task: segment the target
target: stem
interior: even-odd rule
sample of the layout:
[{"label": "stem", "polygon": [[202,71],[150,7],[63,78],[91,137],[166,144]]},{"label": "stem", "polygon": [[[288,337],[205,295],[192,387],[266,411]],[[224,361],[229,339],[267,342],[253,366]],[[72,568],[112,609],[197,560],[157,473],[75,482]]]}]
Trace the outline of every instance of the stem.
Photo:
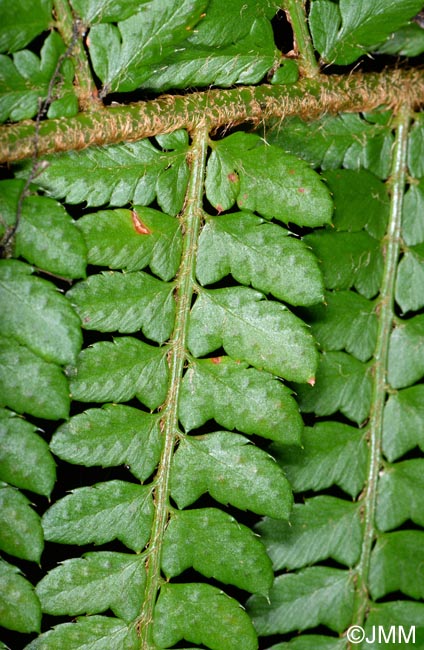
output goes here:
[{"label": "stem", "polygon": [[314,49],[312,43],[307,24],[307,20],[305,8],[305,0],[284,0],[283,5],[285,12],[293,30],[294,40],[294,50],[299,56],[300,69],[303,75],[310,77],[315,77],[319,75],[319,67],[315,57]]},{"label": "stem", "polygon": [[[231,126],[249,121],[258,124],[271,118],[283,118],[294,115],[304,119],[313,119],[325,114],[334,114],[345,111],[352,112],[371,111],[383,105],[394,109],[404,102],[414,107],[422,104],[424,96],[424,70],[398,70],[379,73],[352,74],[347,76],[321,75],[314,78],[304,78],[293,84],[279,86],[265,85],[254,87],[240,87],[228,90],[217,89],[180,96],[165,95],[155,100],[123,106],[106,108],[101,111],[80,114],[72,118],[62,118],[43,121],[40,125],[38,136],[38,155],[57,152],[83,149],[90,146],[134,141],[183,128],[193,131],[204,118],[212,130],[224,125]],[[32,156],[35,127],[31,120],[16,124],[0,127],[0,162],[13,162]]]},{"label": "stem", "polygon": [[84,28],[80,21],[75,21],[71,10],[67,0],[54,0],[54,7],[57,19],[56,20],[57,28],[63,39],[67,47],[72,46],[72,53],[75,64],[75,84],[81,110],[92,111],[98,111],[102,109],[103,105],[98,96],[97,89],[93,80],[87,56],[82,43],[81,37],[84,33]]},{"label": "stem", "polygon": [[364,526],[364,533],[361,556],[356,570],[357,588],[354,609],[353,624],[363,625],[368,604],[368,582],[371,552],[375,537],[375,518],[378,482],[382,459],[381,451],[384,409],[387,396],[387,378],[389,342],[395,316],[394,309],[395,280],[400,249],[400,240],[402,209],[406,177],[408,131],[410,120],[410,108],[405,104],[400,110],[397,119],[397,127],[390,181],[391,189],[391,200],[389,224],[385,238],[385,260],[382,287],[377,308],[379,315],[379,321],[375,356],[372,399],[372,407],[369,424],[370,448],[368,462],[368,481],[363,500]]},{"label": "stem", "polygon": [[169,515],[169,486],[170,472],[176,439],[179,434],[178,423],[178,415],[179,397],[186,355],[186,342],[191,304],[194,287],[194,272],[197,248],[197,242],[202,216],[203,188],[208,138],[208,130],[204,121],[194,134],[190,157],[192,166],[184,211],[181,216],[181,225],[184,235],[182,259],[176,282],[176,294],[177,306],[174,331],[170,344],[169,364],[170,368],[170,388],[164,408],[161,422],[164,438],[164,446],[157,474],[155,478],[155,515],[149,547],[149,557],[147,567],[146,594],[139,622],[142,650],[154,650],[152,635],[153,613],[157,595],[161,582],[161,549]]}]

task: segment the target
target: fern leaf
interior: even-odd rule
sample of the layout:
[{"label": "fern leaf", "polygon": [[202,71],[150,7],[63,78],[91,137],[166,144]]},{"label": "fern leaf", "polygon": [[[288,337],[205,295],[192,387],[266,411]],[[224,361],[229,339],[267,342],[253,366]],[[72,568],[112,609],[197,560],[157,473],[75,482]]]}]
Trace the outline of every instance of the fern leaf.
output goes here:
[{"label": "fern leaf", "polygon": [[376,518],[379,529],[385,531],[396,528],[409,519],[419,525],[423,526],[424,519],[421,506],[424,487],[423,477],[424,461],[420,458],[400,462],[386,467],[380,479],[379,486]]},{"label": "fern leaf", "polygon": [[82,344],[81,330],[79,320],[66,299],[60,295],[52,283],[32,276],[33,268],[21,262],[13,260],[1,260],[0,265],[0,307],[4,313],[0,329],[0,333],[4,336],[13,338],[46,361],[61,364],[71,363],[75,361]]},{"label": "fern leaf", "polygon": [[188,348],[197,357],[204,356],[222,347],[233,359],[246,361],[259,370],[263,369],[289,380],[303,382],[313,378],[317,363],[317,354],[314,342],[303,322],[278,303],[264,300],[263,294],[244,287],[236,287],[214,290],[201,290],[191,313],[188,337]]},{"label": "fern leaf", "polygon": [[47,496],[51,494],[56,478],[56,470],[55,463],[46,442],[36,432],[36,427],[23,419],[19,418],[17,414],[5,409],[0,409],[0,479],[17,487]]},{"label": "fern leaf", "polygon": [[16,567],[0,559],[0,574],[3,587],[0,596],[0,622],[3,627],[23,633],[39,632],[41,621],[41,607],[32,585],[22,575],[20,570]]},{"label": "fern leaf", "polygon": [[273,129],[267,134],[267,140],[272,144],[276,144],[288,152],[298,156],[307,161],[315,167],[321,166],[323,170],[337,169],[341,167],[354,170],[365,168],[380,178],[386,179],[390,171],[390,154],[393,144],[393,137],[390,127],[386,124],[373,123],[364,116],[346,113],[336,116],[325,116],[318,120],[312,137],[309,123],[297,117],[291,118],[285,121],[284,128],[280,129],[278,124],[273,125]]},{"label": "fern leaf", "polygon": [[149,275],[142,272],[128,274],[114,273],[109,272],[91,276],[87,281],[80,283],[68,292],[67,296],[71,301],[81,319],[85,329],[109,332],[133,333],[141,329],[147,338],[160,343],[166,341],[171,334],[175,318],[175,304],[173,297],[174,285],[157,280]]},{"label": "fern leaf", "polygon": [[273,146],[266,147],[259,137],[252,134],[236,133],[223,140],[213,144],[213,151],[207,166],[206,187],[207,198],[219,212],[230,209],[236,202],[239,208],[255,211],[265,217],[312,227],[329,223],[331,218],[332,204],[327,191],[314,171],[298,159]]},{"label": "fern leaf", "polygon": [[269,596],[269,602],[262,596],[252,596],[248,602],[248,610],[251,614],[256,628],[261,635],[268,635],[285,633],[294,630],[302,630],[315,627],[322,624],[335,631],[342,632],[349,624],[354,594],[352,579],[347,571],[325,567],[312,567],[303,570],[296,574],[279,575],[275,580]]},{"label": "fern leaf", "polygon": [[81,230],[87,243],[89,263],[130,271],[136,271],[149,265],[152,272],[165,281],[172,279],[176,273],[181,259],[181,234],[178,222],[169,216],[152,209],[135,206],[133,211],[123,209],[103,211],[86,215],[78,221],[78,226]]},{"label": "fern leaf", "polygon": [[71,379],[70,386],[74,399],[86,402],[125,402],[136,396],[150,408],[155,408],[163,402],[166,395],[168,380],[168,367],[166,363],[166,349],[156,348],[130,337],[115,338],[114,343],[108,342],[99,342],[92,347],[81,352],[76,368],[68,369]]},{"label": "fern leaf", "polygon": [[322,278],[315,258],[303,242],[289,235],[289,231],[261,219],[248,212],[241,212],[237,214],[228,214],[209,218],[200,236],[197,258],[196,275],[202,285],[214,284],[230,273],[238,283],[251,286],[265,293],[271,293],[276,297],[293,305],[309,305],[318,302],[323,296]]},{"label": "fern leaf", "polygon": [[11,487],[4,483],[0,483],[0,488],[0,548],[4,551],[13,556],[27,560],[39,562],[44,545],[43,534],[39,516],[30,506],[30,501],[19,491],[15,488]]},{"label": "fern leaf", "polygon": [[291,391],[270,374],[249,367],[245,364],[231,360],[227,357],[197,360],[192,362],[183,380],[181,391],[181,397],[179,417],[186,431],[190,431],[200,426],[210,419],[215,419],[217,423],[231,430],[235,428],[247,434],[257,434],[267,438],[285,443],[299,443],[302,429],[302,423],[296,403],[291,396]]},{"label": "fern leaf", "polygon": [[97,484],[91,487],[79,488],[53,505],[43,516],[43,526],[46,539],[62,543],[79,544],[85,544],[91,542],[101,544],[116,538],[120,540],[129,548],[138,552],[144,547],[149,535],[153,511],[153,506],[150,488],[132,484],[128,482],[115,480]]},{"label": "fern leaf", "polygon": [[311,8],[310,17],[310,24],[315,46],[325,61],[342,65],[350,64],[367,51],[374,49],[393,32],[407,23],[422,7],[419,1],[407,0],[400,5],[394,0],[379,0],[373,4],[363,0],[356,2],[346,0],[339,5],[335,5],[328,0],[317,0]]},{"label": "fern leaf", "polygon": [[[161,590],[161,594],[155,608],[154,639],[159,646],[164,647],[173,645],[183,638],[194,643],[204,643],[212,650],[238,650],[241,643],[245,650],[257,650],[258,646],[255,632],[249,617],[237,602],[215,587],[204,584],[168,584]],[[211,624],[211,620],[222,621],[224,633]]]},{"label": "fern leaf", "polygon": [[272,458],[263,451],[249,444],[247,439],[242,436],[225,431],[221,431],[194,438],[188,437],[182,440],[175,455],[171,476],[171,494],[179,508],[184,508],[193,503],[207,490],[215,500],[224,504],[230,503],[240,509],[263,513],[275,518],[287,518],[292,504],[292,497],[290,487],[281,470]]},{"label": "fern leaf", "polygon": [[79,415],[74,416],[69,422],[59,427],[53,437],[50,446],[54,454],[70,463],[92,466],[100,465],[104,467],[111,467],[125,464],[141,482],[149,477],[158,463],[162,446],[159,417],[128,406],[110,404],[98,409],[90,409]]},{"label": "fern leaf", "polygon": [[145,584],[145,558],[141,555],[128,554],[105,551],[84,554],[81,558],[68,560],[48,573],[37,585],[36,592],[40,600],[43,611],[55,615],[67,614],[72,616],[102,612],[110,608],[117,617],[129,622],[137,617],[139,610],[139,603],[143,596]]},{"label": "fern leaf", "polygon": [[78,650],[100,650],[105,647],[106,642],[109,650],[137,650],[137,634],[134,626],[129,626],[120,619],[102,616],[79,617],[74,623],[67,623],[60,625],[38,637],[27,646],[27,650],[53,650],[61,647],[78,648]]},{"label": "fern leaf", "polygon": [[[22,211],[18,230],[16,234],[14,250],[14,257],[23,257],[29,262],[46,271],[71,279],[85,277],[86,269],[86,246],[84,240],[75,223],[68,214],[62,205],[47,197],[31,195],[25,198],[22,203]],[[0,208],[3,221],[0,225],[0,232],[4,232],[6,224],[10,227],[15,221],[19,195],[23,191],[24,181],[14,180],[0,181]]]},{"label": "fern leaf", "polygon": [[259,593],[266,595],[270,588],[274,579],[271,563],[263,545],[247,527],[241,525],[232,517],[217,509],[207,508],[172,513],[165,535],[161,564],[167,579],[177,576],[190,567],[207,577],[213,577],[223,583],[235,585],[252,593]]},{"label": "fern leaf", "polygon": [[[54,198],[65,198],[68,203],[74,204],[86,201],[88,206],[101,206],[107,204],[120,207],[131,201],[136,204],[147,205],[153,201],[156,196],[159,204],[164,211],[174,215],[178,213],[182,206],[186,189],[188,170],[185,158],[188,149],[180,147],[174,152],[162,152],[147,140],[141,140],[135,143],[96,148],[47,157],[48,165],[38,178],[36,182]],[[173,178],[166,180],[169,175],[169,168],[174,166],[178,168],[179,183],[175,189]],[[115,171],[116,165],[122,165],[125,172],[118,179]],[[27,175],[28,166],[22,170],[21,175]]]},{"label": "fern leaf", "polygon": [[313,428],[305,427],[302,437],[302,447],[286,447],[276,444],[271,447],[272,452],[279,462],[288,478],[295,492],[299,492],[312,490],[317,491],[336,485],[353,497],[357,496],[365,482],[366,473],[367,451],[366,430],[362,431],[336,421],[317,422]]},{"label": "fern leaf", "polygon": [[0,406],[8,406],[19,413],[27,413],[37,417],[54,420],[68,417],[70,403],[68,383],[60,367],[54,364],[45,361],[24,346],[20,345],[12,339],[3,337],[0,340]]},{"label": "fern leaf", "polygon": [[352,567],[359,558],[362,538],[362,530],[358,505],[334,497],[318,496],[308,500],[303,504],[295,504],[288,522],[271,519],[265,519],[256,526],[273,562],[274,570],[279,570],[283,568],[290,570],[303,567],[326,559],[330,557],[342,564]]}]

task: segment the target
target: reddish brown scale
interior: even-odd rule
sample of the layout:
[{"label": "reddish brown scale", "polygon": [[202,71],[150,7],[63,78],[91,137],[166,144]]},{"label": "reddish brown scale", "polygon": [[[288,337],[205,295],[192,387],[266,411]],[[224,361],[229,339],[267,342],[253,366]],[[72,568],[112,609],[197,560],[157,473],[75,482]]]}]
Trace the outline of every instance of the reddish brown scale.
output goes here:
[{"label": "reddish brown scale", "polygon": [[145,235],[152,234],[150,229],[145,225],[139,217],[136,211],[132,210],[131,212],[133,225],[136,232],[139,234]]}]

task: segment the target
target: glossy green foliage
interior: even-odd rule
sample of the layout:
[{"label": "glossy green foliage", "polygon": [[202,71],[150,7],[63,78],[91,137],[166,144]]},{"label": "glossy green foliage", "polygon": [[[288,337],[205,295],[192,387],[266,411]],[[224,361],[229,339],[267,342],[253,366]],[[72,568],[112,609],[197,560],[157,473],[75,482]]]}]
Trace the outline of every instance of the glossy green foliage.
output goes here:
[{"label": "glossy green foliage", "polygon": [[206,185],[206,196],[219,213],[232,208],[235,203],[241,208],[257,212],[268,219],[275,218],[281,221],[312,227],[328,223],[331,219],[331,200],[324,186],[314,180],[314,173],[306,164],[276,147],[269,147],[255,134],[236,133],[221,141],[211,143],[212,151],[207,170]]},{"label": "glossy green foliage", "polygon": [[[88,206],[101,206],[107,204],[114,206],[122,206],[131,201],[136,204],[147,205],[156,198],[164,212],[174,215],[178,213],[182,206],[186,189],[188,169],[186,160],[187,146],[187,134],[180,132],[180,138],[176,135],[166,143],[163,137],[163,146],[169,147],[172,151],[163,152],[147,140],[142,140],[136,143],[89,149],[82,152],[74,152],[48,157],[48,165],[37,180],[38,184],[52,196],[56,198],[65,198],[68,203],[75,204],[85,201]],[[122,166],[123,173],[117,178],[116,165]],[[32,167],[27,164],[21,174],[25,175]]]},{"label": "glossy green foliage", "polygon": [[283,129],[276,125],[267,135],[267,140],[272,144],[278,144],[288,151],[325,170],[337,169],[341,167],[354,170],[365,168],[380,178],[385,178],[389,175],[390,163],[390,153],[393,142],[393,135],[387,119],[381,123],[378,121],[374,122],[369,115],[360,116],[356,114],[343,113],[337,116],[325,116],[318,120],[313,139],[310,135],[310,125],[305,121],[297,117],[286,119]]},{"label": "glossy green foliage", "polygon": [[[78,109],[88,124],[100,105],[153,98],[165,90],[152,138],[45,155],[39,165],[30,158],[7,170],[0,184],[0,231],[5,257],[0,266],[1,323],[0,328],[0,548],[8,561],[0,561],[0,625],[19,633],[32,633],[25,650],[201,650],[347,650],[347,629],[359,621],[370,636],[374,626],[416,626],[417,648],[424,647],[423,521],[424,377],[423,337],[424,275],[424,124],[419,114],[407,119],[384,106],[373,113],[331,115],[323,105],[323,117],[311,123],[294,116],[278,124],[226,124],[216,132],[191,122],[190,131],[161,132],[161,113],[175,110],[174,91],[181,89],[188,99],[197,90],[258,83],[293,84],[315,65],[296,32],[295,7],[322,64],[350,65],[371,52],[420,53],[421,37],[411,20],[423,7],[417,0],[338,0],[288,1],[281,7],[270,0],[120,0],[18,1],[14,10],[0,0],[5,19],[0,29],[1,63],[0,114],[8,120],[58,118],[65,132]],[[401,167],[408,172],[404,183],[394,165],[401,123],[409,133]],[[280,41],[283,10],[290,13],[296,43]],[[403,193],[402,222],[394,236],[395,197]],[[225,118],[226,103],[218,94],[215,109]],[[346,68],[354,92],[357,74]],[[35,581],[27,566],[38,563]],[[17,232],[7,241],[17,219]]]},{"label": "glossy green foliage", "polygon": [[243,211],[238,213],[209,218],[201,233],[197,258],[196,275],[202,285],[214,284],[230,273],[238,283],[251,286],[265,293],[273,293],[276,298],[294,305],[307,305],[317,303],[323,296],[322,278],[315,258],[302,241],[289,236],[289,231],[255,216],[251,213]]},{"label": "glossy green foliage", "polygon": [[338,3],[334,3],[329,0],[315,0],[312,4],[310,16],[310,24],[315,47],[326,62],[344,65],[351,63],[368,50],[374,49],[393,32],[407,24],[408,20],[413,17],[422,9],[422,3],[418,0],[404,0],[400,3],[395,0],[377,0],[371,3],[366,0],[342,0]]},{"label": "glossy green foliage", "polygon": [[[314,232],[305,238],[319,259],[324,276],[325,302],[299,310],[319,343],[321,358],[314,385],[294,385],[299,404],[314,425],[304,430],[301,448],[273,443],[270,450],[298,495],[287,522],[265,517],[257,526],[278,574],[267,600],[255,594],[248,600],[248,609],[261,635],[285,634],[292,630],[310,630],[320,625],[339,632],[359,621],[351,618],[362,597],[355,593],[354,581],[360,577],[367,533],[373,539],[369,548],[368,599],[363,598],[369,611],[361,621],[370,642],[365,647],[382,648],[381,639],[371,640],[379,624],[387,635],[391,625],[402,625],[408,635],[410,625],[415,625],[417,647],[422,647],[422,605],[411,600],[422,600],[422,576],[418,567],[423,553],[422,486],[423,413],[422,315],[415,312],[422,308],[421,257],[424,234],[422,230],[422,123],[418,118],[410,130],[408,162],[410,174],[418,176],[405,190],[404,209],[399,227],[402,237],[397,257],[389,264],[382,261],[387,252],[391,222],[395,219],[386,186],[378,179],[389,175],[389,165],[384,153],[393,136],[389,122],[383,116],[373,124],[354,116],[325,118],[313,137],[306,124],[294,118],[284,131],[271,133],[270,142],[287,143],[288,149],[325,168],[323,174],[334,198],[333,227]],[[272,646],[271,650],[346,648],[346,640],[307,634]],[[363,147],[362,158],[351,164],[349,149],[361,141]],[[385,383],[376,383],[377,361],[385,364]],[[366,518],[372,491],[377,499],[372,521]],[[383,327],[381,313],[388,301],[393,310]],[[370,444],[381,448],[381,457],[370,453]],[[391,294],[383,298],[381,292],[387,290],[388,275],[391,282]],[[311,5],[314,12],[326,4],[319,0]],[[328,496],[331,485],[340,488],[336,496]],[[343,125],[350,121],[353,128],[350,137]],[[328,3],[331,12],[339,11],[336,3]],[[337,569],[328,567],[329,560],[337,562]],[[367,484],[373,471],[374,487]],[[375,417],[374,409],[379,409],[381,420]],[[385,349],[377,351],[383,338]],[[402,642],[396,637],[390,647]]]},{"label": "glossy green foliage", "polygon": [[[115,207],[85,214],[76,224],[88,250],[89,277],[78,282],[61,299],[76,321],[93,338],[77,357],[63,359],[73,402],[98,403],[100,407],[83,410],[58,427],[49,445],[53,453],[67,463],[111,468],[124,465],[143,486],[121,478],[78,487],[49,507],[42,519],[44,535],[49,542],[77,545],[104,545],[116,539],[136,555],[100,549],[70,560],[48,573],[36,587],[43,611],[55,615],[92,615],[78,622],[80,645],[100,642],[107,619],[96,616],[110,608],[116,617],[116,637],[124,645],[144,602],[151,598],[153,586],[145,553],[158,519],[155,482],[161,481],[163,463],[169,463],[169,497],[179,510],[162,501],[160,507],[169,521],[163,534],[160,567],[170,584],[160,589],[151,634],[163,646],[183,638],[221,650],[236,647],[243,639],[243,647],[257,648],[256,634],[249,617],[235,600],[203,581],[210,578],[266,597],[273,584],[272,566],[263,542],[235,518],[219,509],[196,507],[196,502],[207,492],[215,503],[287,520],[293,503],[290,485],[272,455],[232,430],[289,445],[300,443],[303,424],[292,391],[281,380],[314,381],[319,356],[311,332],[291,308],[323,300],[323,281],[314,254],[282,225],[266,222],[249,210],[225,217],[232,246],[207,244],[214,218],[210,216],[199,237],[199,252],[191,271],[197,296],[182,322],[180,294],[187,256],[182,255],[187,228],[173,216],[182,207],[182,198],[169,203],[157,178],[177,166],[187,181],[187,136],[179,131],[173,136],[156,138],[161,150],[145,141],[130,146],[142,187],[136,196],[120,190],[110,193],[108,176],[121,162],[126,145],[55,157],[36,182],[56,197],[92,205],[109,201]],[[332,212],[330,196],[318,175],[291,155],[287,161],[300,170],[302,186],[300,214],[316,208],[315,223],[328,223]],[[216,267],[219,281],[227,273],[222,250],[239,259],[251,252],[250,273],[240,278],[243,285],[219,289],[209,288],[218,279],[208,270]],[[186,365],[181,376],[171,375],[170,366],[178,350],[175,341],[183,327]],[[61,637],[72,648],[74,631],[65,624],[39,638],[52,647]],[[174,409],[179,420],[178,446],[169,457],[168,409]],[[255,205],[260,205],[263,190],[248,174],[244,181]],[[188,435],[212,419],[225,430],[197,436]],[[161,207],[169,206],[168,214],[151,207],[125,207],[130,196],[145,205],[156,199]],[[277,165],[287,164],[284,152],[274,145],[266,152]],[[216,167],[212,155],[206,164],[206,194]],[[278,242],[288,254],[268,270]],[[201,577],[198,583],[179,582],[190,568]],[[250,157],[251,170],[261,171],[265,160]],[[212,608],[222,623],[211,631],[209,622]],[[250,142],[262,152],[257,136],[246,136],[248,157]],[[58,330],[51,336],[42,331],[54,349],[54,336],[66,337]],[[272,300],[249,284],[271,293]],[[34,293],[43,280],[33,279]],[[26,338],[35,347],[34,331]],[[282,180],[273,195],[276,203]],[[304,285],[299,296],[297,281]],[[124,579],[127,600],[122,597]],[[94,163],[96,173],[87,174]],[[205,286],[197,288],[195,277]]]},{"label": "glossy green foliage", "polygon": [[[2,73],[0,81],[0,121],[10,120],[17,121],[35,116],[39,108],[39,101],[49,101],[48,115],[50,118],[75,115],[78,109],[78,104],[72,82],[74,74],[74,67],[70,60],[66,60],[60,65],[59,59],[64,55],[66,48],[61,38],[56,32],[52,32],[46,39],[41,49],[39,57],[28,49],[15,51],[12,58],[5,55],[0,55],[0,61],[2,68]],[[61,96],[50,103],[50,82],[59,64],[60,70],[60,78],[62,82],[58,91]],[[28,23],[30,30],[33,25],[30,17]],[[48,6],[51,2],[42,2]],[[28,2],[18,4],[26,4],[28,9]]]},{"label": "glossy green foliage", "polygon": [[99,6],[90,35],[90,54],[95,71],[108,91],[128,91],[141,86],[149,89],[160,90],[198,85],[218,84],[228,86],[234,83],[255,83],[272,67],[279,54],[273,42],[270,18],[276,13],[273,4],[268,0],[246,5],[238,0],[224,7],[216,0],[197,0],[193,2],[180,2],[157,0],[141,6],[125,7],[125,13],[116,26],[110,24],[111,16]]},{"label": "glossy green foliage", "polygon": [[[70,279],[84,277],[86,266],[86,245],[75,223],[61,204],[49,198],[32,193],[22,201],[22,210],[19,230],[16,235],[14,253],[16,257],[22,257],[32,264],[44,270]],[[0,181],[0,206],[2,218],[0,225],[0,233],[4,234],[6,226],[10,226],[14,223],[20,195],[24,188],[24,181],[14,180]]]}]

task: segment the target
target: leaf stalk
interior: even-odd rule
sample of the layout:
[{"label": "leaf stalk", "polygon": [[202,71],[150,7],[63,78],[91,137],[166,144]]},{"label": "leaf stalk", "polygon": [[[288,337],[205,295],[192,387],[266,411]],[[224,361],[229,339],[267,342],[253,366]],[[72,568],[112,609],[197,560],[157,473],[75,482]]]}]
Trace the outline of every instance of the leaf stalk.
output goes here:
[{"label": "leaf stalk", "polygon": [[294,51],[298,54],[301,73],[308,77],[315,77],[319,75],[319,66],[316,60],[314,50],[308,28],[305,7],[305,0],[284,0],[283,7],[293,30],[294,40]]},{"label": "leaf stalk", "polygon": [[67,0],[54,0],[54,8],[56,16],[56,22],[57,28],[68,48],[72,48],[72,53],[75,64],[75,88],[78,98],[81,111],[98,111],[103,108],[103,104],[98,95],[97,89],[91,74],[87,56],[81,40],[85,30],[81,21],[75,21],[73,17],[71,9]]},{"label": "leaf stalk", "polygon": [[373,373],[372,405],[368,428],[369,436],[368,479],[363,499],[364,534],[360,559],[355,571],[357,581],[353,621],[354,625],[363,625],[368,605],[368,583],[371,554],[376,534],[375,522],[379,473],[382,465],[382,441],[384,409],[388,391],[387,380],[389,343],[395,317],[394,308],[395,283],[400,247],[401,221],[406,179],[408,130],[411,118],[410,106],[404,104],[398,114],[391,173],[389,180],[391,191],[391,198],[389,222],[383,244],[385,256],[382,286],[377,308],[379,319],[376,348],[374,356]]},{"label": "leaf stalk", "polygon": [[154,650],[155,646],[152,637],[153,613],[157,595],[162,580],[161,573],[161,550],[163,539],[168,522],[170,508],[169,501],[169,485],[172,460],[176,439],[179,434],[178,417],[179,396],[186,357],[186,343],[191,305],[194,289],[194,273],[196,258],[198,236],[203,215],[202,205],[204,180],[208,142],[208,129],[204,121],[193,134],[193,143],[189,155],[191,171],[184,209],[180,217],[181,227],[184,233],[182,259],[176,282],[176,299],[177,305],[174,331],[170,343],[169,363],[170,369],[170,379],[168,396],[163,408],[162,426],[164,439],[164,445],[159,466],[155,480],[155,512],[148,552],[145,598],[138,624],[141,642],[140,648],[144,650]]}]

